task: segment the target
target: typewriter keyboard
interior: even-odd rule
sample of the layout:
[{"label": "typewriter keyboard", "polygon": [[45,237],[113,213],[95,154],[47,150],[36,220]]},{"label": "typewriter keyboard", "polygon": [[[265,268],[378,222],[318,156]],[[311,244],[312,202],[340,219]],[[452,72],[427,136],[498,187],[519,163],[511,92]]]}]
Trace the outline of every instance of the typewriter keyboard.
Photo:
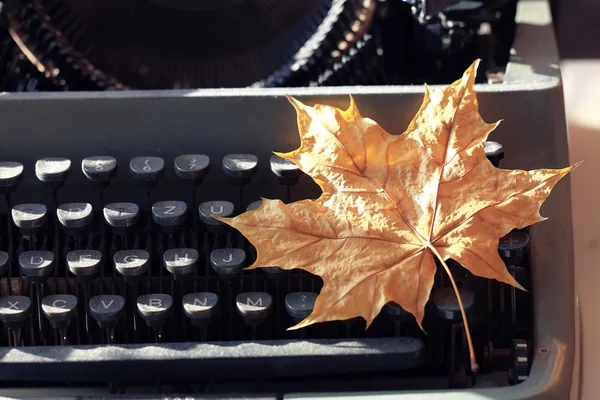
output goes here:
[{"label": "typewriter keyboard", "polygon": [[[275,266],[249,271],[244,270],[255,258],[254,248],[239,234],[211,216],[232,216],[260,206],[260,199],[248,196],[260,164],[262,174],[270,174],[284,202],[306,197],[296,190],[298,180],[307,179],[293,164],[274,156],[264,164],[253,154],[230,154],[217,161],[201,154],[183,154],[173,159],[145,156],[131,158],[128,165],[119,165],[114,157],[102,156],[73,160],[58,157],[39,159],[34,167],[38,186],[24,202],[18,201],[22,174],[29,167],[14,161],[0,161],[0,185],[6,207],[0,216],[0,351],[5,365],[0,372],[1,384],[17,384],[31,378],[48,385],[92,384],[123,393],[131,384],[185,385],[185,391],[218,391],[221,386],[235,381],[250,392],[277,391],[284,383],[295,390],[364,388],[362,381],[379,382],[378,390],[402,388],[464,388],[476,386],[517,384],[527,378],[532,335],[530,324],[530,295],[498,283],[473,276],[456,264],[452,265],[471,324],[481,374],[471,375],[462,319],[455,296],[442,270],[437,274],[422,333],[411,316],[396,304],[387,304],[368,331],[362,319],[317,324],[296,332],[285,330],[309,315],[322,284],[321,278],[300,270],[286,271]],[[500,241],[499,251],[511,273],[527,288],[528,284],[527,231],[514,231]],[[123,175],[142,195],[109,203],[104,195],[116,175]],[[217,173],[222,185],[234,187],[234,197],[199,200],[203,179]],[[93,196],[84,196],[71,202],[59,201],[74,174],[83,174]],[[188,196],[158,201],[155,196],[168,169]],[[490,142],[485,145],[488,157],[497,167],[504,154],[501,144]],[[306,376],[320,378],[303,384]]]}]

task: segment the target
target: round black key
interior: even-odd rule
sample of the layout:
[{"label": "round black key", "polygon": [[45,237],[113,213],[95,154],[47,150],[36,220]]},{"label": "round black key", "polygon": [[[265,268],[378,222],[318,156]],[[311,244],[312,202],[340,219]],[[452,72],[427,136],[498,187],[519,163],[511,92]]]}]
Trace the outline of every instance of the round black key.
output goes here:
[{"label": "round black key", "polygon": [[130,162],[130,171],[136,180],[147,182],[156,182],[162,175],[164,171],[164,160],[159,157],[135,157]]},{"label": "round black key", "polygon": [[485,154],[489,161],[498,169],[500,162],[504,157],[504,153],[503,146],[499,143],[492,141],[486,141],[484,147]]},{"label": "round black key", "polygon": [[286,270],[276,266],[271,266],[267,267],[261,267],[261,270],[266,273],[268,278],[274,281],[277,281],[285,276]]},{"label": "round black key", "polygon": [[311,292],[296,292],[290,293],[285,297],[285,307],[288,314],[295,320],[302,320],[308,317],[312,313],[317,297],[317,293]]},{"label": "round black key", "polygon": [[10,161],[0,161],[0,188],[15,188],[20,182],[23,176],[24,167],[22,163],[18,162]]},{"label": "round black key", "polygon": [[62,226],[74,233],[83,228],[87,228],[93,220],[94,215],[92,206],[88,203],[67,203],[59,206],[57,210],[57,217]]},{"label": "round black key", "polygon": [[100,327],[105,328],[109,328],[115,326],[120,318],[125,315],[125,300],[122,296],[116,295],[98,295],[93,297],[89,301],[89,306],[90,314]]},{"label": "round black key", "polygon": [[385,314],[387,314],[392,321],[397,322],[405,322],[409,318],[410,314],[404,310],[401,306],[394,302],[390,302],[384,305],[384,310]]},{"label": "round black key", "polygon": [[249,204],[247,208],[246,207],[246,211],[253,211],[258,209],[262,204],[262,200],[258,200]]},{"label": "round black key", "polygon": [[272,299],[271,295],[265,292],[246,292],[239,294],[236,298],[236,307],[238,312],[243,318],[248,325],[256,326],[261,324],[269,315],[272,309]]},{"label": "round black key", "polygon": [[23,236],[34,236],[44,225],[47,219],[47,208],[41,204],[21,204],[15,206],[11,211],[12,216],[14,223],[20,230]]},{"label": "round black key", "polygon": [[148,326],[155,327],[163,325],[172,313],[173,309],[173,300],[171,296],[166,294],[148,294],[137,297],[137,309],[140,316],[144,319]]},{"label": "round black key", "polygon": [[187,248],[179,248],[177,249],[169,249],[163,253],[163,263],[166,269],[173,275],[174,279],[184,279],[192,276],[198,267],[199,255],[195,249]]},{"label": "round black key", "polygon": [[254,176],[258,168],[258,159],[255,155],[249,154],[229,154],[224,157],[222,161],[223,170],[227,176],[242,184],[248,183],[250,179]]},{"label": "round black key", "polygon": [[7,328],[16,329],[20,328],[28,319],[30,315],[31,305],[31,301],[28,297],[22,296],[7,296],[5,297],[0,297],[0,321],[2,321]]},{"label": "round black key", "polygon": [[37,161],[35,167],[35,172],[38,179],[44,183],[49,184],[53,187],[60,187],[68,177],[70,173],[71,163],[70,159],[55,157],[44,158]]},{"label": "round black key", "polygon": [[187,208],[186,202],[176,201],[162,201],[155,203],[152,207],[152,218],[161,228],[164,232],[172,232],[182,228],[185,223],[185,219]]},{"label": "round black key", "polygon": [[5,251],[0,251],[0,278],[5,274],[8,268],[8,264],[9,258],[8,253],[4,252]]},{"label": "round black key", "polygon": [[142,275],[148,271],[150,264],[150,256],[148,252],[144,250],[135,249],[133,250],[123,250],[119,251],[114,254],[114,261],[115,267],[120,274],[124,277],[125,281],[133,283],[137,281]]},{"label": "round black key", "polygon": [[202,222],[207,225],[208,229],[213,232],[222,232],[226,230],[228,226],[224,224],[224,223],[213,218],[212,215],[223,217],[233,217],[235,210],[234,204],[228,201],[210,201],[199,204],[199,216]]},{"label": "round black key", "polygon": [[83,172],[87,179],[97,184],[108,184],[111,179],[116,175],[117,169],[117,161],[114,157],[106,156],[94,156],[92,157],[88,157],[83,160],[81,166]]},{"label": "round black key", "polygon": [[35,281],[41,281],[53,271],[54,267],[54,253],[47,251],[27,251],[19,254],[19,261],[20,269],[23,275]]},{"label": "round black key", "polygon": [[210,163],[210,159],[207,155],[199,154],[187,154],[176,157],[174,164],[176,174],[181,178],[195,183],[200,183],[209,170]]},{"label": "round black key", "polygon": [[523,260],[529,241],[529,236],[525,232],[513,231],[500,239],[498,248],[500,256],[504,261],[506,265],[518,266]]},{"label": "round black key", "polygon": [[66,260],[69,271],[75,275],[79,279],[83,281],[91,280],[94,276],[98,274],[103,265],[102,252],[95,250],[74,250],[67,253]]},{"label": "round black key", "polygon": [[272,155],[270,159],[270,166],[272,171],[278,178],[281,184],[289,186],[296,184],[302,172],[295,163],[289,160],[283,158],[276,155]]},{"label": "round black key", "polygon": [[246,262],[246,254],[244,250],[236,248],[227,248],[223,249],[216,249],[211,252],[210,257],[211,268],[221,277],[225,279],[228,279],[239,275],[244,267]]},{"label": "round black key", "polygon": [[185,315],[190,319],[193,325],[200,327],[206,326],[217,313],[218,309],[218,296],[213,293],[208,293],[190,293],[185,295],[182,300]]},{"label": "round black key", "polygon": [[[457,297],[453,289],[451,288],[435,289],[431,295],[431,302],[436,315],[443,320],[454,322],[462,321],[462,317]],[[475,295],[471,290],[463,288],[459,288],[459,292],[464,308],[466,314],[468,315],[475,302]]]},{"label": "round black key", "polygon": [[42,312],[49,321],[53,328],[62,328],[68,326],[71,319],[75,315],[78,301],[76,296],[60,294],[58,295],[52,295],[45,297],[42,301]]},{"label": "round black key", "polygon": [[132,227],[139,221],[139,207],[134,203],[111,203],[104,207],[103,213],[106,221],[115,231],[120,232]]}]

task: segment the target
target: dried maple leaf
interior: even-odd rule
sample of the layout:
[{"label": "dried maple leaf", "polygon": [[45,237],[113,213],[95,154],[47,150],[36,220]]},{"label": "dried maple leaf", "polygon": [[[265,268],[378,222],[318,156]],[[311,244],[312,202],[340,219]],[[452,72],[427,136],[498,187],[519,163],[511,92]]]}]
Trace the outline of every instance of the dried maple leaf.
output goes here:
[{"label": "dried maple leaf", "polygon": [[[387,302],[395,302],[414,316],[420,327],[433,284],[437,257],[450,275],[445,260],[451,258],[476,275],[520,287],[507,270],[497,250],[499,239],[515,228],[521,228],[543,220],[538,211],[555,184],[576,166],[558,170],[544,169],[530,171],[497,169],[485,157],[484,144],[489,134],[499,123],[487,124],[480,118],[474,87],[476,61],[460,79],[448,87],[437,90],[426,89],[423,104],[406,131],[400,135],[390,135],[375,122],[360,115],[353,99],[347,111],[323,105],[311,107],[289,97],[297,112],[301,144],[300,149],[279,156],[294,162],[320,185],[323,193],[316,201],[304,200],[290,204],[264,199],[260,208],[230,219],[219,218],[241,232],[257,249],[257,260],[249,269],[272,265],[287,269],[298,268],[320,276],[325,282],[311,315],[291,329],[304,327],[319,322],[363,317],[370,324]],[[473,371],[477,369],[466,322]],[[454,280],[449,277],[458,295]]]}]

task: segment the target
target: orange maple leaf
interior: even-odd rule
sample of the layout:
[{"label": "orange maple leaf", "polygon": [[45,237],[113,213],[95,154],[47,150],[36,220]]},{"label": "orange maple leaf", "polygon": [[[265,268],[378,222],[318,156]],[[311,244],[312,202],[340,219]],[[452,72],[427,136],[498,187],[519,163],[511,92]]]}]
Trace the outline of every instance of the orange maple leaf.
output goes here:
[{"label": "orange maple leaf", "polygon": [[[359,316],[365,319],[368,327],[386,303],[395,302],[414,316],[420,327],[433,284],[436,270],[435,257],[441,261],[458,295],[458,291],[445,261],[451,258],[476,275],[521,287],[509,273],[497,250],[499,239],[515,228],[521,228],[545,220],[538,211],[554,185],[577,165],[562,169],[543,169],[530,171],[497,169],[486,159],[484,142],[499,123],[486,124],[479,114],[474,85],[477,61],[457,81],[442,90],[426,90],[422,106],[404,134],[390,135],[373,120],[361,116],[352,98],[347,111],[323,105],[309,107],[289,97],[297,112],[301,145],[296,151],[278,155],[295,163],[318,183],[324,193],[316,200],[304,200],[290,204],[264,199],[260,208],[230,219],[218,218],[240,231],[257,249],[257,261],[247,269],[268,266],[278,266],[284,269],[298,268],[320,276],[324,285],[309,316],[291,329],[301,328],[318,322],[348,319]],[[472,369],[477,370],[467,322],[465,327],[471,353]]]}]

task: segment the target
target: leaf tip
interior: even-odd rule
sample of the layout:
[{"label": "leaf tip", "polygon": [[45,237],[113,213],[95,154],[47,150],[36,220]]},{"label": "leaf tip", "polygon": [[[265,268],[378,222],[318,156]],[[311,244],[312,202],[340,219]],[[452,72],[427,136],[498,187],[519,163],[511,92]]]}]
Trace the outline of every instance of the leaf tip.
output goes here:
[{"label": "leaf tip", "polygon": [[290,95],[287,94],[285,95],[288,101],[293,105],[296,110],[299,110],[305,107],[304,103],[295,98]]}]

